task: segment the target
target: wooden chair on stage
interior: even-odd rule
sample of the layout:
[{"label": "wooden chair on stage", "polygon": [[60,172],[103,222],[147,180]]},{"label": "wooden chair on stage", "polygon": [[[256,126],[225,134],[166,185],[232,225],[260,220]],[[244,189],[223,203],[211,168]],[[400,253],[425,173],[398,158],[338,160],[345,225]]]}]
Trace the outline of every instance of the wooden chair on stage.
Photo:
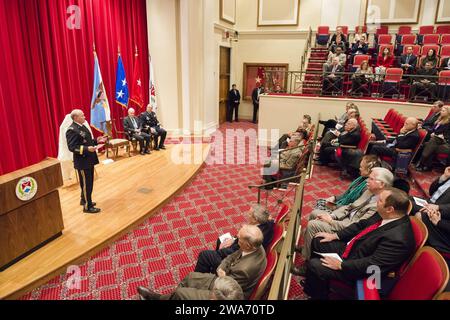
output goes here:
[{"label": "wooden chair on stage", "polygon": [[[111,151],[113,156],[113,160],[115,160],[118,155],[119,149],[120,147],[124,147],[129,157],[131,157],[130,150],[130,141],[127,139],[120,138],[114,137],[113,130],[107,130],[111,133],[109,135],[108,133],[108,138],[105,144],[106,153],[106,157],[109,158],[109,152]],[[118,131],[115,124],[114,120],[113,118],[111,122],[117,136],[119,134],[126,135],[126,133],[122,131]],[[135,151],[137,148],[137,146],[133,145]],[[135,143],[136,145],[136,140]]]}]

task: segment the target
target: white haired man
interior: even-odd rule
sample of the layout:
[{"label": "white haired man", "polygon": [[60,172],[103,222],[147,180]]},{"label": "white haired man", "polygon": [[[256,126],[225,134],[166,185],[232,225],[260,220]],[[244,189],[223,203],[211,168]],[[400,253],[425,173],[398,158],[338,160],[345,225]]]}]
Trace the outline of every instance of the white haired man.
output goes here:
[{"label": "white haired man", "polygon": [[[311,256],[311,243],[317,233],[324,232],[331,233],[340,231],[352,224],[371,217],[376,213],[377,207],[377,201],[380,194],[387,188],[392,187],[394,180],[393,174],[388,169],[376,167],[372,169],[367,182],[367,189],[354,203],[338,208],[330,213],[323,210],[315,210],[310,214],[309,219],[304,236],[304,243],[303,248],[297,246],[295,250],[301,252],[304,259],[309,260]],[[306,271],[304,267],[294,267],[291,272],[297,275],[304,275]]]},{"label": "white haired man", "polygon": [[228,276],[237,281],[243,291],[245,300],[249,298],[253,290],[263,273],[267,265],[266,254],[262,245],[263,239],[263,235],[261,231],[257,226],[249,225],[244,225],[239,231],[238,236],[240,249],[234,253],[225,258],[217,269],[216,274],[192,272],[185,277],[173,293],[166,295],[162,295],[144,287],[137,288],[141,298],[147,300],[208,300],[211,296],[211,291],[217,278]]},{"label": "white haired man", "polygon": [[123,122],[124,130],[128,133],[129,139],[134,138],[139,142],[140,146],[140,151],[141,155],[150,154],[149,148],[151,139],[151,136],[143,131],[143,125],[141,121],[135,116],[135,111],[132,107],[128,111],[128,117],[124,118]]},{"label": "white haired man", "polygon": [[70,113],[73,122],[67,130],[66,134],[67,144],[69,149],[73,154],[74,166],[78,173],[81,190],[81,196],[80,205],[83,205],[83,213],[95,214],[100,212],[101,210],[95,207],[96,203],[92,201],[92,195],[94,179],[94,166],[99,163],[98,157],[96,152],[98,143],[104,143],[104,137],[100,137],[98,141],[95,140],[88,128],[84,126],[85,116],[82,110],[76,109]]},{"label": "white haired man", "polygon": [[[204,273],[214,273],[223,260],[224,259],[231,254],[239,250],[239,242],[237,238],[235,239],[230,239],[226,240],[221,244],[219,238],[216,245],[216,250],[205,250],[200,252],[198,258],[196,266],[194,271]],[[263,234],[263,246],[266,250],[273,238],[273,231],[274,221],[270,219],[269,213],[264,206],[257,204],[253,204],[247,215],[248,220],[247,221],[248,224],[257,226]]]}]

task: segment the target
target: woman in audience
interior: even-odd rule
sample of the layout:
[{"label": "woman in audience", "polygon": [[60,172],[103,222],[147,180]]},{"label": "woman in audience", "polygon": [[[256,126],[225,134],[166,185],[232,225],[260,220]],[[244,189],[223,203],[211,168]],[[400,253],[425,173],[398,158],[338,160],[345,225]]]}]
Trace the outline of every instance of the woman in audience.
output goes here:
[{"label": "woman in audience", "polygon": [[430,135],[430,140],[425,143],[421,158],[416,168],[417,171],[431,171],[432,165],[433,160],[435,155],[441,153],[450,153],[450,148],[449,144],[450,140],[450,112],[448,106],[443,106],[441,110],[440,115],[433,128]]},{"label": "woman in audience", "polygon": [[352,88],[350,92],[348,93],[357,94],[361,92],[368,94],[370,89],[370,85],[373,79],[373,73],[372,69],[369,65],[367,60],[366,60],[361,63],[361,65],[353,75],[352,78]]},{"label": "woman in audience", "polygon": [[376,81],[380,81],[383,77],[386,72],[386,69],[392,67],[394,62],[394,57],[391,52],[390,48],[385,47],[382,54],[378,57],[376,66],[375,70],[376,76],[377,74]]},{"label": "woman in audience", "polygon": [[367,188],[367,179],[372,169],[376,167],[381,167],[381,161],[377,156],[373,155],[365,155],[362,159],[360,163],[360,176],[352,182],[348,188],[343,194],[336,196],[332,196],[326,199],[319,199],[316,204],[315,209],[324,210],[330,212],[342,206],[347,205],[352,203],[362,195]]},{"label": "woman in audience", "polygon": [[424,68],[426,63],[429,62],[433,63],[432,64],[432,68],[436,68],[439,66],[437,65],[438,61],[436,52],[434,49],[430,49],[427,54],[427,56],[423,59],[422,60],[420,64],[420,68]]}]

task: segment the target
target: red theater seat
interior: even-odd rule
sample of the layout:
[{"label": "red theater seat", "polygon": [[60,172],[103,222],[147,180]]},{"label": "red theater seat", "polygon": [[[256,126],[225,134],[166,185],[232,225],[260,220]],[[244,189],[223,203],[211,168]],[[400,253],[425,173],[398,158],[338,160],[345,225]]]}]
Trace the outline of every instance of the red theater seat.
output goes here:
[{"label": "red theater seat", "polygon": [[281,208],[276,218],[275,217],[275,222],[276,224],[280,224],[283,223],[290,209],[289,206],[284,204]]},{"label": "red theater seat", "polygon": [[423,38],[423,45],[432,44],[439,44],[440,40],[440,35],[438,34],[425,34]]},{"label": "red theater seat", "polygon": [[[386,300],[429,300],[436,299],[442,292],[447,284],[449,276],[449,270],[447,264],[442,256],[434,249],[430,247],[422,247],[417,253],[404,273],[400,278]],[[360,280],[357,284],[358,300],[380,300],[378,290],[367,280]]]},{"label": "red theater seat", "polygon": [[268,287],[271,278],[276,268],[278,257],[277,253],[274,251],[270,251],[267,255],[267,263],[266,268],[263,274],[255,287],[251,296],[250,295],[250,300],[259,300],[265,293]]},{"label": "red theater seat", "polygon": [[273,238],[267,249],[267,253],[268,252],[274,251],[275,248],[281,240],[283,238],[284,228],[283,224],[276,224],[275,223],[274,228]]}]

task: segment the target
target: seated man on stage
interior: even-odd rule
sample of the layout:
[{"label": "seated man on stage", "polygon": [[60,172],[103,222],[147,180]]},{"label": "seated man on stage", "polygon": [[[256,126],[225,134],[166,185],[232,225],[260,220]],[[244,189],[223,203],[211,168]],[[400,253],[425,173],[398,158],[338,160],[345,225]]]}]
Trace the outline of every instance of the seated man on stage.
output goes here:
[{"label": "seated man on stage", "polygon": [[418,127],[419,121],[413,117],[407,118],[396,139],[389,143],[384,140],[380,141],[375,141],[369,153],[379,156],[379,157],[386,156],[390,157],[394,159],[394,166],[395,164],[395,160],[397,157],[397,149],[412,150],[416,148],[420,138],[419,136]]},{"label": "seated man on stage", "polygon": [[[148,104],[146,112],[142,113],[140,117],[143,126],[147,131],[153,135],[154,139],[155,146],[154,151],[158,151],[161,149],[166,149],[164,143],[167,135],[167,131],[162,128],[158,120],[155,112],[153,112],[153,107],[149,104]],[[158,144],[158,136],[160,140]]]},{"label": "seated man on stage", "polygon": [[[307,225],[304,237],[304,248],[296,247],[296,251],[301,252],[304,259],[309,260],[311,256],[311,244],[315,235],[321,232],[338,232],[359,221],[370,218],[376,213],[377,207],[377,201],[381,193],[388,188],[392,187],[394,180],[393,174],[387,169],[378,167],[373,168],[369,176],[367,185],[368,189],[355,201],[349,205],[343,206],[335,210],[330,213],[323,210],[313,210],[309,217],[309,221]],[[306,268],[293,268],[292,273],[299,275],[304,275]]]},{"label": "seated man on stage", "polygon": [[150,135],[142,131],[142,124],[136,116],[135,118],[135,111],[132,107],[128,111],[128,117],[124,118],[123,123],[124,129],[127,133],[130,139],[134,138],[139,142],[140,146],[140,155],[150,154],[149,147],[151,139]]},{"label": "seated man on stage", "polygon": [[[380,293],[382,297],[386,296],[392,286],[386,280],[389,273],[396,272],[403,263],[413,255],[415,246],[415,239],[408,213],[409,203],[409,196],[404,192],[394,188],[382,191],[377,202],[377,212],[371,218],[359,221],[336,233],[317,233],[312,243],[312,257],[308,263],[305,280],[301,282],[304,288],[304,292],[313,299],[327,300],[329,292],[329,282],[334,279],[354,286],[357,280],[366,278],[374,274],[368,272],[368,266],[377,266],[381,274]],[[322,256],[322,253],[333,253],[340,257]]]},{"label": "seated man on stage", "polygon": [[[234,239],[228,239],[221,243],[219,238],[217,242],[216,250],[204,250],[199,254],[196,266],[194,271],[204,273],[214,273],[224,258],[237,251],[240,250],[238,238]],[[263,241],[262,245],[266,251],[271,242],[273,237],[273,233],[274,221],[270,217],[269,213],[266,208],[258,204],[253,204],[252,207],[248,213],[248,217],[247,224],[256,226],[263,232]]]},{"label": "seated man on stage", "polygon": [[240,249],[224,259],[216,270],[217,274],[192,272],[186,276],[173,293],[166,295],[162,295],[144,287],[138,287],[138,291],[142,299],[151,300],[204,300],[209,299],[215,280],[219,277],[223,277],[228,276],[237,281],[243,290],[245,299],[249,298],[253,290],[263,273],[267,265],[266,254],[262,246],[263,240],[263,235],[261,231],[257,226],[249,225],[244,225],[239,231],[238,236]]}]

